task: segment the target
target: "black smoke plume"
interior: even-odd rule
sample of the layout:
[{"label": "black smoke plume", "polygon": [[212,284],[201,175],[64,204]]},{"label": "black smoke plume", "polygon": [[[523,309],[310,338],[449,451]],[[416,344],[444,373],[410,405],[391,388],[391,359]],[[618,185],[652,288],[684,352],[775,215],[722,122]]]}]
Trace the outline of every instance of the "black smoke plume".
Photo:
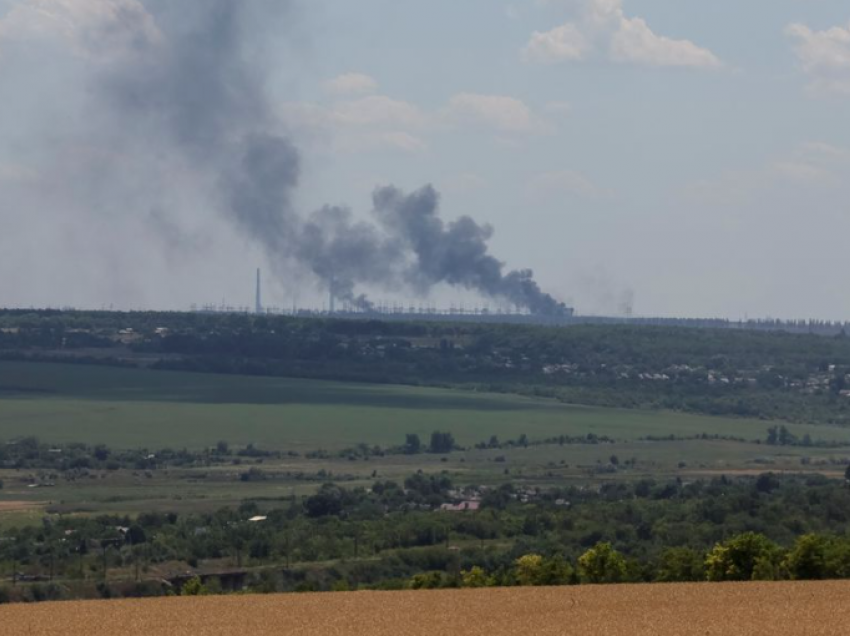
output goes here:
[{"label": "black smoke plume", "polygon": [[374,223],[357,222],[349,209],[328,206],[305,217],[294,210],[293,194],[299,183],[300,165],[299,152],[283,132],[285,124],[276,117],[266,91],[267,67],[257,35],[272,18],[285,20],[294,14],[294,3],[283,0],[145,0],[163,36],[159,41],[140,43],[138,53],[112,65],[100,76],[97,88],[117,123],[147,143],[161,144],[161,152],[178,153],[208,177],[207,184],[216,191],[219,209],[245,236],[261,245],[279,274],[299,266],[308,268],[339,299],[369,309],[369,300],[357,293],[360,285],[411,289],[423,295],[439,284],[459,286],[540,314],[557,314],[564,307],[540,289],[529,270],[505,272],[503,263],[489,253],[488,242],[494,230],[465,216],[446,224],[439,216],[439,195],[430,185],[408,195],[391,186],[377,189],[373,198]]}]

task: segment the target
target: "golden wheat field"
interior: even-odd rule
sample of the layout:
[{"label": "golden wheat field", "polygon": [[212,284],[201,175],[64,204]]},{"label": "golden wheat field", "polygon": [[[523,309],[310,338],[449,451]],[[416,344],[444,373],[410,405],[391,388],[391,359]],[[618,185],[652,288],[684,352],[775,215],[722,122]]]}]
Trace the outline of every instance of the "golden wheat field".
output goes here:
[{"label": "golden wheat field", "polygon": [[186,598],[160,600],[58,603],[35,606],[7,606],[0,609],[0,633],[4,636],[263,636],[270,635],[307,636],[505,636],[509,635],[702,636],[809,636],[850,634],[850,583],[834,583],[658,585],[382,593],[364,593]]}]

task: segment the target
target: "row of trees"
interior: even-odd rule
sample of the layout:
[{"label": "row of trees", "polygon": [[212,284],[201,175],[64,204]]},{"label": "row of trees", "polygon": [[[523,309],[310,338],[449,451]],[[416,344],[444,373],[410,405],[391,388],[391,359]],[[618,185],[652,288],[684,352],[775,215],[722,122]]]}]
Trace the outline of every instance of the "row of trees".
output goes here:
[{"label": "row of trees", "polygon": [[[247,502],[238,508],[203,514],[82,517],[53,515],[41,525],[4,530],[0,542],[0,572],[9,581],[111,582],[117,577],[142,578],[170,569],[182,573],[191,568],[288,572],[273,588],[288,592],[302,586],[325,591],[344,579],[350,587],[399,587],[421,573],[441,572],[440,584],[462,585],[461,572],[484,574],[489,584],[512,585],[525,581],[564,582],[715,580],[745,580],[753,578],[850,577],[850,542],[845,534],[850,518],[850,491],[844,483],[819,477],[795,478],[765,474],[756,479],[719,479],[691,483],[643,481],[605,483],[599,490],[573,487],[533,490],[506,485],[481,491],[481,511],[462,513],[437,512],[441,504],[463,498],[447,475],[416,473],[401,483],[379,480],[368,490],[327,484],[307,498],[294,498],[287,503]],[[541,557],[525,561],[519,570],[517,560],[530,554]]]},{"label": "row of trees", "polygon": [[586,551],[573,563],[559,555],[545,557],[539,554],[526,554],[516,559],[510,567],[503,567],[491,572],[477,565],[460,572],[458,578],[444,572],[432,572],[414,575],[407,585],[412,589],[455,587],[553,586],[585,584],[604,584],[630,582],[719,582],[844,579],[850,577],[850,537],[807,534],[799,537],[791,548],[786,550],[759,533],[747,532],[717,544],[706,554],[690,548],[670,548],[663,551],[656,563],[645,563],[627,558],[607,542],[601,542]]}]

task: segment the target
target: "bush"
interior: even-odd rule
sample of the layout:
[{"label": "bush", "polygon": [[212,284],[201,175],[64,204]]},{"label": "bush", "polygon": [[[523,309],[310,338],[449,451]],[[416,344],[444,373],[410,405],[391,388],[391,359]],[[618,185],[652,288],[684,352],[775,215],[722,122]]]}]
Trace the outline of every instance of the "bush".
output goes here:
[{"label": "bush", "polygon": [[63,595],[63,589],[59,586],[53,583],[45,585],[39,584],[32,585],[28,591],[28,600],[35,602],[57,601],[62,599]]},{"label": "bush", "polygon": [[613,548],[610,543],[598,543],[582,555],[578,561],[578,568],[581,581],[585,583],[597,584],[621,582],[625,579],[627,571],[627,565],[623,556]]},{"label": "bush", "polygon": [[657,571],[656,580],[660,582],[691,582],[704,581],[706,577],[705,568],[705,557],[699,552],[689,548],[672,548],[664,551],[661,556]]},{"label": "bush", "polygon": [[774,580],[779,578],[779,566],[782,554],[780,548],[763,535],[752,532],[748,532],[737,536],[724,543],[716,545],[706,558],[706,568],[709,581],[729,581]]},{"label": "bush", "polygon": [[199,577],[194,577],[188,581],[182,586],[180,594],[182,596],[204,596],[209,594],[209,590],[203,584]]},{"label": "bush", "polygon": [[438,589],[444,587],[446,584],[446,576],[443,572],[435,571],[417,574],[412,577],[408,583],[408,588],[413,590],[432,589]]}]

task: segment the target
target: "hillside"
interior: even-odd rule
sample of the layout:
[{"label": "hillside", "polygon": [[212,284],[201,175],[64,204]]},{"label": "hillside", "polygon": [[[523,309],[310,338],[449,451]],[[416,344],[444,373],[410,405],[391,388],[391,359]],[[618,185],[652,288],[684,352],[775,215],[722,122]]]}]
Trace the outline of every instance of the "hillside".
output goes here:
[{"label": "hillside", "polygon": [[555,398],[567,403],[626,408],[672,409],[712,415],[840,424],[850,424],[850,338],[767,332],[631,325],[583,325],[564,327],[462,323],[402,322],[233,314],[25,312],[0,311],[0,359],[70,361],[90,364],[151,367],[157,369],[463,388]]}]

